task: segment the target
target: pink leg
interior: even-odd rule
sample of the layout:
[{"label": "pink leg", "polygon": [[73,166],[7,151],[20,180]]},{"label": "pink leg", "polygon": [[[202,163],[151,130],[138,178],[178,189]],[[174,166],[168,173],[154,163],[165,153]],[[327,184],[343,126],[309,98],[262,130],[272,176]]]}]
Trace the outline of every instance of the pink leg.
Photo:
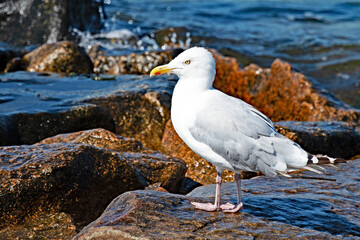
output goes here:
[{"label": "pink leg", "polygon": [[223,205],[220,206],[220,208],[224,211],[222,212],[233,213],[237,212],[242,209],[243,205],[241,197],[241,175],[236,173],[235,176],[235,180],[237,188],[237,206],[231,203],[227,203]]},{"label": "pink leg", "polygon": [[213,211],[220,210],[220,193],[222,181],[221,173],[218,172],[217,174],[216,181],[216,187],[215,202],[214,204],[208,203],[191,202],[192,206],[193,204],[195,208],[198,209],[206,211]]}]

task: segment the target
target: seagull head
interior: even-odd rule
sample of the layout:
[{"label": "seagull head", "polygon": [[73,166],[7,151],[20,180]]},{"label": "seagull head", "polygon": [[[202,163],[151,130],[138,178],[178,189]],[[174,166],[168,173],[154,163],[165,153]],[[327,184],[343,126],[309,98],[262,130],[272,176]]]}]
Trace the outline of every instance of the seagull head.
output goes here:
[{"label": "seagull head", "polygon": [[179,77],[180,81],[187,80],[196,79],[200,79],[208,81],[212,83],[215,77],[215,61],[212,54],[204,48],[200,47],[193,47],[184,51],[175,58],[168,64],[156,67],[151,71],[150,76],[155,76],[160,75],[166,73],[175,74]]}]

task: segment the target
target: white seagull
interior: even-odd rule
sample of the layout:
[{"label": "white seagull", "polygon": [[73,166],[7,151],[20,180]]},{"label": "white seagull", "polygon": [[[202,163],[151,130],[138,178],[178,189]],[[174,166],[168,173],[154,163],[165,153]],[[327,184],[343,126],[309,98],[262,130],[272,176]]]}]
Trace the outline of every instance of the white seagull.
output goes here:
[{"label": "white seagull", "polygon": [[[159,66],[151,71],[150,76],[172,73],[177,75],[179,79],[174,89],[171,108],[171,117],[174,128],[180,137],[195,153],[217,167],[215,204],[192,202],[195,208],[207,211],[221,210],[225,212],[236,212],[243,208],[241,197],[241,171],[259,171],[268,176],[275,176],[279,174],[287,176],[286,172],[303,168],[322,173],[306,165],[311,164],[316,164],[326,159],[332,164],[335,159],[328,158],[321,159],[309,154],[297,144],[277,132],[271,120],[257,109],[241,100],[230,96],[218,90],[214,89],[212,85],[215,77],[215,60],[209,51],[201,47],[193,47],[181,53],[167,65]],[[238,201],[236,205],[229,203],[220,206],[220,191],[222,179],[221,174],[226,169],[235,172],[235,179],[237,186],[237,195]]]}]

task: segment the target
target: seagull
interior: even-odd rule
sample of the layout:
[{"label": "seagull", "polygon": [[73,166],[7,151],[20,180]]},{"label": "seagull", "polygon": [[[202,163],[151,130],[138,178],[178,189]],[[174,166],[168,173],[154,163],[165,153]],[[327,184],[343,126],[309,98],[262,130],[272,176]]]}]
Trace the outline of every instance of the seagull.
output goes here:
[{"label": "seagull", "polygon": [[[193,47],[184,51],[166,65],[156,67],[151,71],[150,76],[157,76],[165,73],[177,75],[179,79],[173,91],[171,107],[171,118],[175,130],[182,140],[197,154],[209,162],[215,165],[217,172],[216,183],[215,204],[209,203],[192,202],[193,207],[206,211],[220,211],[234,213],[244,208],[241,198],[241,171],[259,171],[265,175],[274,177],[279,174],[288,177],[287,172],[299,169],[307,169],[322,174],[318,170],[308,166],[326,161],[333,163],[335,159],[326,157],[318,158],[308,153],[297,144],[277,132],[272,121],[266,116],[254,107],[239,99],[233,97],[213,88],[213,82],[216,74],[215,61],[211,53],[207,49],[200,47]],[[235,172],[235,180],[237,188],[237,204],[229,203],[220,205],[220,192],[222,180],[222,173],[225,169]]]}]

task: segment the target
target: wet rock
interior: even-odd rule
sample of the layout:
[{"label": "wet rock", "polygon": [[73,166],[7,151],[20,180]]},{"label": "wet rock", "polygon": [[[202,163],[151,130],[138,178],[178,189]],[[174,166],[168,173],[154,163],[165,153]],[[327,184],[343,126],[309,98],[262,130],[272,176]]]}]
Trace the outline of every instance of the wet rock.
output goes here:
[{"label": "wet rock", "polygon": [[[205,160],[192,151],[181,139],[177,134],[172,124],[171,120],[169,120],[165,127],[164,135],[162,141],[162,151],[172,156],[177,157],[182,159],[186,162],[187,170],[185,176],[199,183],[204,185],[211,184],[215,183],[216,175],[216,170],[215,166]],[[225,170],[223,174],[223,181],[226,182],[233,181],[235,173]],[[257,173],[243,172],[242,175],[243,178],[250,178],[258,175]]]},{"label": "wet rock", "polygon": [[360,153],[360,134],[355,129],[355,128],[346,123],[340,122],[305,122],[283,121],[275,124],[276,129],[281,133],[290,139],[300,144],[307,151],[314,154],[323,154],[334,157],[339,157],[347,159],[352,157]]},{"label": "wet rock", "polygon": [[0,41],[4,41],[16,45],[27,45],[39,43],[52,42],[68,38],[72,38],[71,29],[74,28],[84,31],[88,31],[94,33],[100,30],[103,24],[101,20],[105,17],[103,9],[104,5],[103,1],[90,1],[84,0],[64,1],[21,0],[7,0],[0,3],[0,17],[1,21],[0,30]]},{"label": "wet rock", "polygon": [[[136,238],[143,239],[209,239],[279,239],[342,239],[339,237],[333,236],[323,231],[311,230],[293,223],[288,224],[277,220],[270,219],[270,217],[262,217],[256,214],[256,210],[234,214],[224,214],[220,212],[214,213],[194,210],[190,203],[195,198],[155,191],[134,191],[125,193],[113,200],[102,215],[96,220],[83,229],[79,234],[74,237],[74,240],[93,239],[132,239]],[[254,197],[254,203],[251,204],[256,208],[257,204],[265,202]],[[271,216],[277,216],[278,212],[273,211]],[[292,216],[291,209],[285,209]],[[310,203],[306,202],[305,205]]]},{"label": "wet rock", "polygon": [[12,227],[8,227],[4,229],[0,230],[0,238],[5,240],[6,239],[12,240],[19,239],[71,239],[77,233],[77,229],[76,225],[73,220],[69,214],[61,213],[49,213],[47,214],[43,214],[32,219],[28,219],[23,225]]},{"label": "wet rock", "polygon": [[22,58],[18,57],[13,57],[9,62],[8,61],[4,70],[5,73],[10,72],[20,71],[25,70],[26,67],[24,61],[23,63]]},{"label": "wet rock", "polygon": [[16,52],[13,50],[1,47],[0,48],[0,72],[2,72],[6,69],[7,65],[13,58],[17,56]]},{"label": "wet rock", "polygon": [[114,131],[115,130],[113,118],[100,107],[93,105],[81,105],[74,107],[70,107],[55,111],[43,112],[43,111],[34,113],[30,112],[14,113],[9,116],[1,116],[2,121],[0,125],[0,145],[32,144],[48,137],[53,136],[59,133],[68,132],[101,127]]},{"label": "wet rock", "polygon": [[60,134],[49,138],[47,138],[38,143],[39,144],[67,143],[79,143],[88,144],[96,147],[109,149],[110,150],[114,150],[118,152],[144,152],[142,153],[154,152],[142,146],[142,143],[133,138],[127,138],[119,136],[105,129],[99,128],[98,129],[94,129],[64,134]]},{"label": "wet rock", "polygon": [[71,73],[92,73],[93,65],[90,59],[85,52],[74,43],[67,41],[64,41],[51,44],[45,44],[24,56],[23,59],[27,66],[25,70],[33,72],[48,72]]},{"label": "wet rock", "polygon": [[[139,140],[147,147],[155,150],[160,149],[161,141],[166,123],[170,116],[171,93],[160,89],[148,89],[148,91],[139,91],[119,92],[115,95],[111,95],[104,98],[95,98],[87,100],[87,102],[100,106],[110,113],[115,122],[115,130],[117,134],[127,137],[133,137]],[[150,88],[156,85],[150,83]]]},{"label": "wet rock", "polygon": [[130,138],[124,138],[104,129],[94,129],[90,130],[66,134],[62,134],[42,140],[39,144],[66,143],[73,143],[88,144],[96,147],[108,149],[118,154],[120,158],[127,161],[137,169],[142,175],[145,180],[150,184],[160,183],[161,187],[171,192],[178,192],[181,185],[182,184],[186,169],[185,163],[181,160],[146,148],[137,140]]},{"label": "wet rock", "polygon": [[[360,235],[360,221],[359,217],[360,203],[360,187],[359,183],[360,159],[359,159],[336,165],[337,167],[331,167],[325,166],[325,175],[320,175],[307,171],[300,172],[292,174],[292,178],[286,178],[280,177],[272,178],[264,176],[242,181],[242,185],[244,208],[239,217],[248,214],[259,217],[267,221],[274,221],[288,224],[294,227],[299,227],[305,230],[312,229],[324,233],[329,233],[336,237],[343,239],[357,239]],[[215,192],[215,185],[206,185],[198,188],[186,196],[193,197],[199,197],[208,201],[213,201]],[[221,189],[222,193],[223,202],[229,201],[236,202],[236,184],[233,182],[223,184]]]},{"label": "wet rock", "polygon": [[131,164],[131,160],[138,161],[137,156],[132,155],[126,156],[127,160],[122,159],[116,154],[109,150],[102,149],[83,144],[62,143],[62,144],[2,147],[0,151],[0,177],[2,183],[0,187],[0,228],[21,224],[24,220],[35,217],[42,213],[63,212],[70,215],[79,226],[88,223],[101,214],[106,205],[118,194],[131,190],[144,188],[148,183]]},{"label": "wet rock", "polygon": [[165,64],[172,60],[172,51],[164,51],[160,52],[156,51],[148,51],[141,54],[132,53],[132,54],[120,56],[115,56],[99,55],[93,52],[92,53],[93,57],[97,57],[94,61],[94,72],[96,73],[117,74],[115,75],[124,74],[149,74],[151,70],[155,67],[159,65]]},{"label": "wet rock", "polygon": [[289,64],[278,59],[274,61],[270,69],[261,68],[253,64],[241,69],[234,58],[224,57],[214,52],[214,56],[217,63],[216,70],[217,74],[215,79],[214,86],[228,94],[240,98],[256,107],[268,116],[274,121],[290,120],[301,121],[337,121],[354,122],[358,124],[360,121],[360,111],[345,104],[314,82],[308,79],[300,73],[294,72]]},{"label": "wet rock", "polygon": [[0,87],[2,91],[0,98],[0,144],[5,145],[30,144],[37,142],[47,137],[61,133],[72,132],[101,127],[125,137],[134,137],[139,140],[147,147],[160,150],[161,142],[166,122],[171,117],[169,112],[172,90],[175,84],[174,77],[153,78],[136,76],[119,76],[110,81],[95,81],[86,76],[62,77],[56,74],[44,76],[29,72],[14,72],[0,75]]}]

